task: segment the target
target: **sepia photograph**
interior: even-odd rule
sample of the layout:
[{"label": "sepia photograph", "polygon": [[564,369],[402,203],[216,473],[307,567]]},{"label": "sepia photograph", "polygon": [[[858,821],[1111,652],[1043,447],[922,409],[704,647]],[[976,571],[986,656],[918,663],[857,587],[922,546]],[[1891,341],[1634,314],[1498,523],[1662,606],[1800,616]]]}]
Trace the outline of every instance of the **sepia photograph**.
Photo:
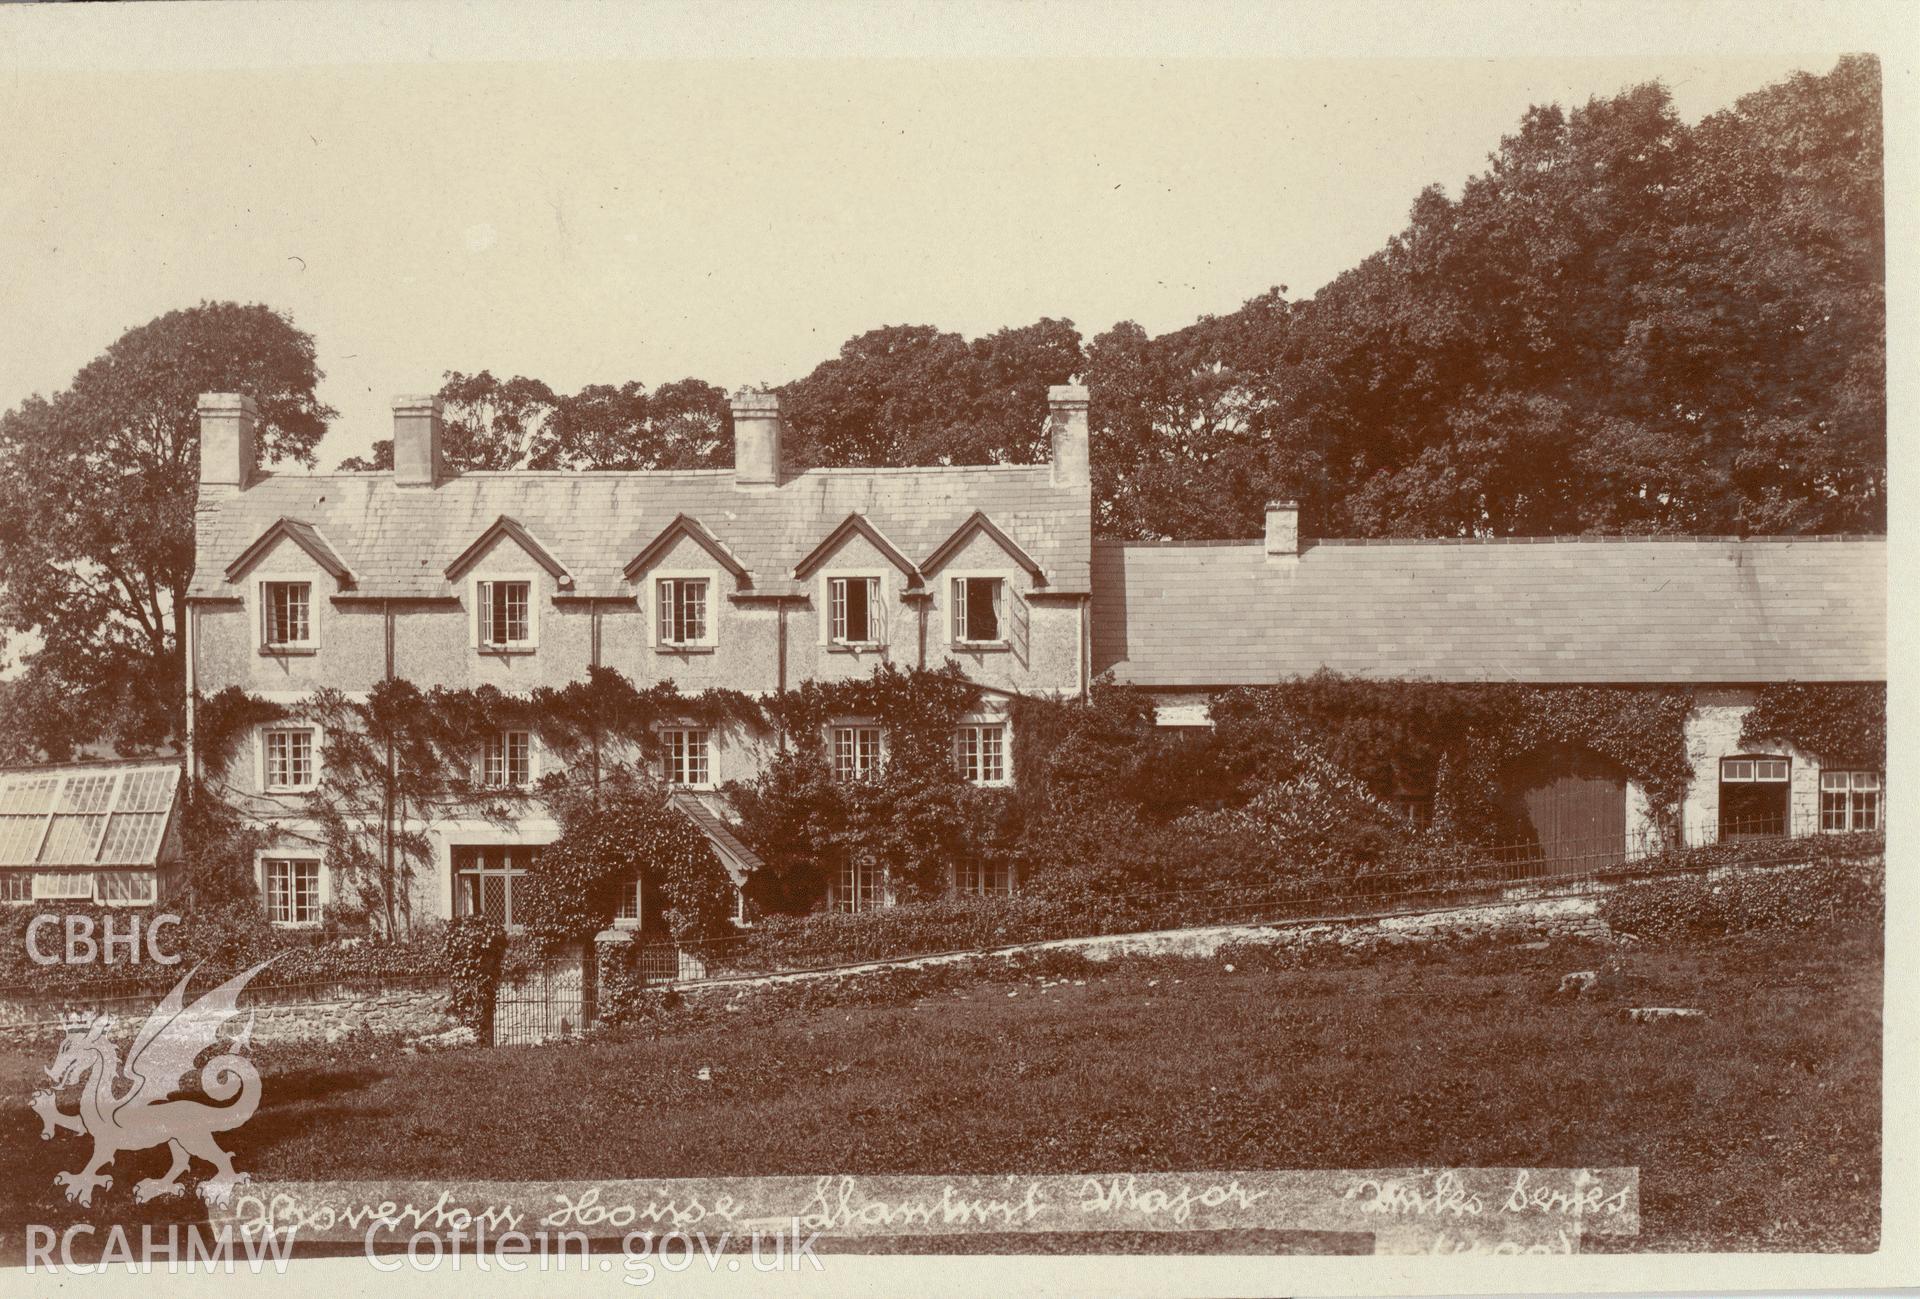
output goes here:
[{"label": "sepia photograph", "polygon": [[800,6],[16,6],[0,13],[0,806],[0,1289],[23,1295],[224,1282],[271,1294],[673,1289],[706,1293],[1423,1293],[1913,1284],[1903,1081],[1912,890],[1886,867],[1899,773],[1889,407],[1912,232],[1911,43],[1886,39],[1895,8],[1729,6],[1381,6],[1365,40],[1330,6],[1175,11],[1096,4],[912,8]]}]

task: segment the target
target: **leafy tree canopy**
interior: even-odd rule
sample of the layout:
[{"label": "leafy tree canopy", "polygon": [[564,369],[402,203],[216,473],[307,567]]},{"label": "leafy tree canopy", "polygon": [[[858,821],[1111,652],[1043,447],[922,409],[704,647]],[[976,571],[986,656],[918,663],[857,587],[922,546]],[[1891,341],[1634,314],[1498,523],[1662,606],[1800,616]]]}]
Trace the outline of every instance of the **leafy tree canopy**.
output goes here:
[{"label": "leafy tree canopy", "polygon": [[[320,377],[312,338],[266,306],[206,301],[129,330],[52,398],[32,397],[0,418],[0,571],[0,646],[20,658],[22,674],[0,697],[8,745],[64,757],[78,737],[100,734],[125,747],[153,746],[177,733],[183,685],[181,621],[194,555],[193,518],[199,462],[198,397],[204,392],[240,392],[257,401],[259,457],[308,464],[334,412],[314,396]],[[34,704],[58,698],[58,709]]]}]

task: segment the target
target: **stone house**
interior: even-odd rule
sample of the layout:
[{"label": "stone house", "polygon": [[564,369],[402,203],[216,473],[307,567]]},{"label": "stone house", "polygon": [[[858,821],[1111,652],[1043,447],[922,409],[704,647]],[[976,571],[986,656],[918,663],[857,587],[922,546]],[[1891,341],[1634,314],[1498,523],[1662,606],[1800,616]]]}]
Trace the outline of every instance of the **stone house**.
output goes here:
[{"label": "stone house", "polygon": [[[1881,828],[1884,772],[1823,767],[1819,757],[1785,744],[1751,752],[1740,747],[1741,724],[1761,687],[1776,682],[1885,682],[1887,549],[1885,537],[1468,539],[1376,541],[1303,539],[1294,502],[1269,506],[1264,539],[1245,542],[1095,542],[1092,555],[1094,671],[1154,693],[1162,725],[1207,725],[1210,697],[1221,689],[1278,682],[1328,669],[1349,676],[1565,686],[1679,686],[1692,694],[1685,739],[1695,776],[1680,809],[1679,838],[1691,845],[1734,834]],[[1539,754],[1529,769],[1507,773],[1510,794],[1550,860],[1633,853],[1662,846],[1645,791],[1622,771],[1577,748]],[[1429,790],[1400,790],[1415,815]]]},{"label": "stone house", "polygon": [[[360,698],[384,679],[515,692],[565,685],[603,664],[641,687],[670,679],[688,694],[715,685],[763,695],[807,681],[868,677],[879,663],[931,668],[953,659],[984,689],[986,704],[955,735],[956,762],[980,784],[1012,778],[1007,696],[1081,696],[1089,686],[1088,587],[1091,526],[1086,389],[1062,385],[1051,391],[1051,460],[1046,465],[788,470],[781,462],[782,415],[774,395],[749,391],[734,396],[735,468],[700,471],[452,473],[441,456],[441,410],[432,397],[396,399],[391,473],[270,474],[255,462],[255,406],[246,396],[210,395],[201,401],[202,457],[186,648],[189,699],[233,686],[270,701],[295,704],[323,685]],[[286,842],[259,854],[263,896],[316,900],[270,911],[276,923],[311,925],[338,889],[301,803],[319,784],[324,736],[306,722],[259,725],[214,773],[189,743],[189,759],[247,813],[285,828]],[[413,914],[449,916],[482,910],[512,922],[512,880],[559,827],[537,810],[512,818],[447,815],[427,826],[433,866],[416,886]],[[661,776],[739,882],[758,862],[731,832],[719,785],[757,773],[768,744],[736,727],[689,725],[663,731]],[[499,734],[474,758],[482,785],[529,786],[557,762],[529,731]],[[841,774],[857,775],[885,759],[888,737],[874,718],[843,717],[825,738]],[[887,890],[870,865],[848,864],[831,900],[849,909],[884,901]]]},{"label": "stone house", "polygon": [[[323,685],[360,697],[385,679],[516,692],[580,680],[594,664],[616,668],[638,687],[671,680],[689,693],[720,685],[755,694],[870,674],[877,663],[933,667],[952,660],[985,689],[986,702],[953,739],[962,775],[985,784],[1016,780],[1006,699],[1018,694],[1081,698],[1098,674],[1154,692],[1166,725],[1205,725],[1215,691],[1316,673],[1563,685],[1679,685],[1693,693],[1687,737],[1696,775],[1682,810],[1681,837],[1879,826],[1883,772],[1832,768],[1789,746],[1742,752],[1739,721],[1768,682],[1886,680],[1885,538],[1632,539],[1362,542],[1302,539],[1295,506],[1273,505],[1262,540],[1148,544],[1092,541],[1086,389],[1064,385],[1050,391],[1050,460],[1045,465],[791,470],[781,463],[782,414],[773,395],[744,390],[733,398],[736,467],[717,471],[453,472],[442,462],[440,408],[430,397],[395,400],[395,468],[388,473],[270,474],[255,463],[253,403],[240,395],[203,397],[196,568],[188,594],[188,697],[232,687],[291,704]],[[319,780],[324,737],[309,723],[256,726],[217,773],[190,746],[188,761],[244,810],[287,831],[255,864],[272,920],[311,925],[338,889],[301,806]],[[1549,858],[1627,854],[1657,837],[1646,791],[1589,752],[1553,751],[1502,777]],[[424,827],[432,859],[415,886],[414,915],[494,914],[511,922],[513,880],[559,828],[534,802],[512,819],[447,813]],[[719,786],[760,771],[769,743],[736,727],[690,724],[663,729],[659,775],[740,883],[759,863],[733,833]],[[560,761],[527,732],[504,732],[473,756],[481,785],[525,787]],[[884,760],[888,741],[876,718],[841,717],[822,738],[839,774],[855,776]],[[851,910],[886,902],[887,884],[868,864],[844,863],[827,902]],[[638,891],[622,915],[638,921]]]}]

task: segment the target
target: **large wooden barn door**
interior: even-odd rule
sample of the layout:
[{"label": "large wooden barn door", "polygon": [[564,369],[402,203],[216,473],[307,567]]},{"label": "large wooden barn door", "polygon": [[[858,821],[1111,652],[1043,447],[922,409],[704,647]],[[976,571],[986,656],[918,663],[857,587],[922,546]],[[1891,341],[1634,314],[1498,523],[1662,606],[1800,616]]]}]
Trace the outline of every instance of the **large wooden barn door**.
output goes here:
[{"label": "large wooden barn door", "polygon": [[1575,874],[1611,866],[1624,860],[1626,843],[1626,786],[1624,777],[1603,760],[1583,751],[1561,751],[1540,755],[1516,767],[1507,780],[1515,810],[1531,828],[1536,847],[1529,854],[1545,874]]}]

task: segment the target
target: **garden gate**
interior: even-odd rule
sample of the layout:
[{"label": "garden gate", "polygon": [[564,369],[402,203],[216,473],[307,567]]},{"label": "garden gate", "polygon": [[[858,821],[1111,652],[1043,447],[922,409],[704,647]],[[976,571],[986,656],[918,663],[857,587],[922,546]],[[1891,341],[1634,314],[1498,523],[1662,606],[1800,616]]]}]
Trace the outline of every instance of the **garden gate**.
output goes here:
[{"label": "garden gate", "polygon": [[594,1017],[596,997],[594,963],[575,953],[544,959],[513,979],[503,978],[497,987],[491,1025],[492,1045],[535,1045],[580,1034]]}]

